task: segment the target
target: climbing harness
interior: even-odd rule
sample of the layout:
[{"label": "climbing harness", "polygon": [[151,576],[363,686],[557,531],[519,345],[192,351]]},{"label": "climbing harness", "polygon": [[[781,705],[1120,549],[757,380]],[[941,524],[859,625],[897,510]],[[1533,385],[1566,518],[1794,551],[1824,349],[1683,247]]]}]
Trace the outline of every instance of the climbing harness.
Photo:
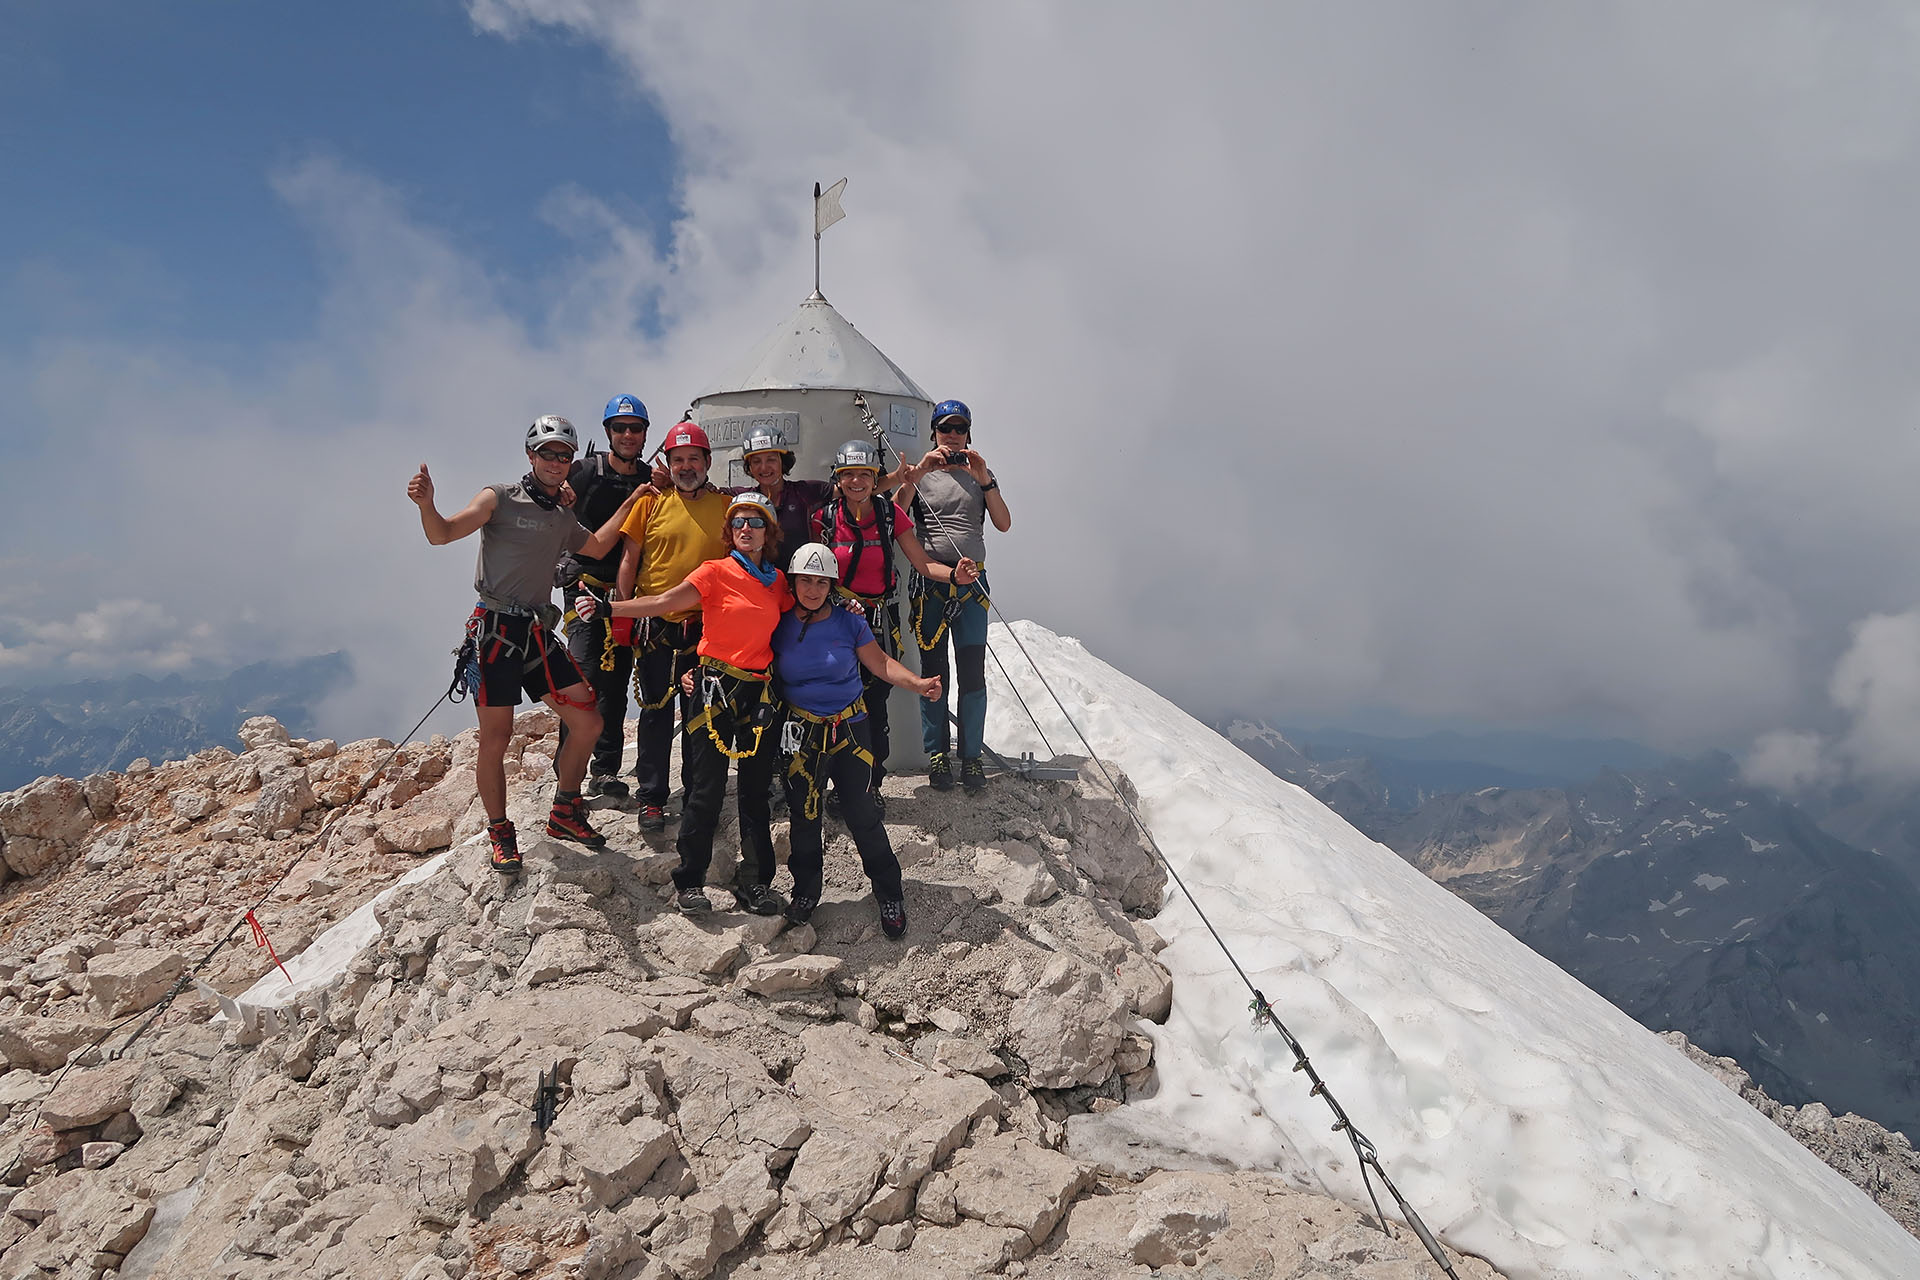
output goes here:
[{"label": "climbing harness", "polygon": [[[946,634],[951,623],[958,618],[963,607],[977,598],[983,609],[991,609],[991,600],[987,589],[982,564],[979,578],[963,587],[944,583],[937,583],[916,573],[912,585],[911,628],[922,652],[930,652],[938,646]],[[945,586],[950,588],[937,625],[931,638],[925,635],[926,605],[934,586]]]},{"label": "climbing harness", "polygon": [[[632,696],[640,712],[651,712],[665,709],[680,690],[679,679],[687,668],[687,659],[697,651],[698,636],[689,637],[689,630],[684,623],[670,623],[661,618],[639,619],[634,631],[633,646],[636,651],[632,680]],[[644,696],[642,680],[643,666],[640,657],[662,648],[670,648],[673,655],[671,676],[666,689],[657,700],[649,700]],[[684,644],[676,646],[666,639],[666,629],[671,626],[680,627]]]},{"label": "climbing harness", "polygon": [[846,604],[857,605],[871,632],[890,656],[899,657],[902,651],[902,636],[896,601],[891,593],[878,596],[870,596],[855,592],[836,582],[832,590],[834,598]]},{"label": "climbing harness", "polygon": [[789,704],[787,710],[790,717],[783,729],[782,747],[791,757],[788,769],[789,778],[799,780],[806,788],[802,809],[803,816],[809,821],[818,820],[826,781],[824,764],[842,751],[851,749],[857,759],[870,768],[875,764],[872,753],[860,745],[844,726],[868,713],[864,694],[847,707],[829,716],[819,716]]},{"label": "climbing harness", "polygon": [[[769,673],[748,671],[707,655],[698,658],[701,669],[696,685],[702,704],[701,710],[685,727],[690,736],[704,728],[715,746],[727,759],[738,761],[752,757],[759,751],[764,731],[776,719],[778,708],[773,697]],[[743,750],[735,750],[727,744],[719,723],[723,710],[728,721],[729,735],[737,740],[749,727],[752,733],[751,746]],[[750,695],[757,689],[757,700]]]}]

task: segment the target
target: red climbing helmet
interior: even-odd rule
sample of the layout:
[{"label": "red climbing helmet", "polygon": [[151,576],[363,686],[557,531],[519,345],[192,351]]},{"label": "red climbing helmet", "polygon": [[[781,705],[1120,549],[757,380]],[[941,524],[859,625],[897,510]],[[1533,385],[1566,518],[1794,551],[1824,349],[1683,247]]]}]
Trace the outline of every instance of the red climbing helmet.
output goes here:
[{"label": "red climbing helmet", "polygon": [[675,447],[694,446],[699,448],[711,455],[711,446],[707,435],[701,427],[690,421],[678,422],[668,433],[661,447],[663,452],[670,453]]}]

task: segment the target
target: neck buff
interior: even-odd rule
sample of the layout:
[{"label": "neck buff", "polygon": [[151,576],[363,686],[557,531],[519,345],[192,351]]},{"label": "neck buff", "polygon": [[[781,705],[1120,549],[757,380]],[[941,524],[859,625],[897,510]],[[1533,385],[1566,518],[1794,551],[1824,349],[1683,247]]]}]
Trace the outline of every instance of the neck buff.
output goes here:
[{"label": "neck buff", "polygon": [[764,566],[757,564],[736,548],[731,553],[732,558],[751,573],[764,586],[772,586],[779,571],[776,565],[769,564]]},{"label": "neck buff", "polygon": [[536,481],[533,472],[529,471],[520,482],[523,489],[532,501],[543,510],[555,510],[559,505],[558,496],[547,494]]}]

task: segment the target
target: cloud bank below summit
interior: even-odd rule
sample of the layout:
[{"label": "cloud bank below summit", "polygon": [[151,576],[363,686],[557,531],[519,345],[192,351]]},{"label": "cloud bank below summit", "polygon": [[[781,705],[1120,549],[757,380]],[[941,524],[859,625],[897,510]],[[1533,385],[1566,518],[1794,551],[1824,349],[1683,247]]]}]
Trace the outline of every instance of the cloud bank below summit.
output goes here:
[{"label": "cloud bank below summit", "polygon": [[[299,649],[353,648],[364,701],[337,710],[343,732],[397,732],[366,717],[443,684],[472,551],[425,548],[400,486],[424,458],[448,503],[517,470],[515,424],[542,410],[590,420],[608,393],[635,390],[666,420],[806,294],[809,184],[850,174],[846,221],[827,234],[825,293],[934,395],[968,398],[1017,520],[991,557],[1002,608],[1086,637],[1123,668],[1197,711],[1284,709],[1295,723],[1367,707],[1494,725],[1578,725],[1685,749],[1783,729],[1844,735],[1850,714],[1828,692],[1864,621],[1920,604],[1915,542],[1917,262],[1899,252],[1919,198],[1920,57],[1913,24],[1894,6],[1812,15],[1787,5],[1367,11],[1288,5],[1190,11],[1093,5],[983,5],[947,12],[860,4],[737,12],[572,0],[473,0],[473,23],[507,41],[566,35],[600,43],[667,118],[680,154],[679,209],[662,251],[582,188],[532,196],[579,253],[532,313],[504,302],[496,272],[379,176],[312,159],[275,178],[329,266],[329,291],[312,339],[243,367],[159,342],[144,350],[69,338],[34,352],[32,395],[49,422],[80,424],[102,379],[134,398],[156,424],[107,467],[121,558],[103,589]],[[1920,769],[1896,725],[1848,739],[1876,767]]]}]

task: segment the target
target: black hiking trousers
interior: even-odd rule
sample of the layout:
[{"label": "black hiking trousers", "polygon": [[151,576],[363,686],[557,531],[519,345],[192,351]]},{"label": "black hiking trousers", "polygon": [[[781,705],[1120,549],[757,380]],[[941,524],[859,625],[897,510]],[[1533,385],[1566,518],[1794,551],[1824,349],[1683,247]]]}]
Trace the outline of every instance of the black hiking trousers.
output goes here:
[{"label": "black hiking trousers", "polygon": [[[698,699],[691,700],[688,728],[682,735],[684,802],[676,845],[680,860],[673,874],[674,884],[682,890],[704,886],[711,862],[713,841],[726,791],[729,759],[714,742],[714,732],[735,752],[754,746],[754,730],[734,726],[747,724],[761,697],[761,685],[726,678],[727,700],[714,719],[712,732],[698,721],[703,707]],[[777,869],[770,828],[770,785],[781,758],[779,724],[770,722],[759,738],[757,751],[737,761],[736,800],[741,842],[741,866],[735,883],[770,885]]]},{"label": "black hiking trousers", "polygon": [[[634,770],[636,804],[665,807],[671,787],[670,759],[675,730],[676,702],[685,720],[697,713],[698,703],[685,698],[678,691],[679,676],[697,662],[691,650],[701,636],[701,618],[698,614],[682,623],[655,621],[647,643],[636,651],[642,704],[637,714],[636,752]],[[681,775],[682,787],[690,790],[688,756],[683,753]]]},{"label": "black hiking trousers", "polygon": [[[808,772],[818,779],[823,796],[829,781],[840,796],[841,812],[878,901],[903,901],[901,867],[892,848],[878,807],[869,788],[870,769],[849,746],[830,754],[810,741],[808,747],[814,758],[807,760]],[[786,776],[791,844],[789,862],[794,897],[820,898],[823,884],[823,831],[819,805],[812,820],[806,817],[808,785],[790,773]],[[857,747],[872,751],[871,714],[841,727]]]}]

